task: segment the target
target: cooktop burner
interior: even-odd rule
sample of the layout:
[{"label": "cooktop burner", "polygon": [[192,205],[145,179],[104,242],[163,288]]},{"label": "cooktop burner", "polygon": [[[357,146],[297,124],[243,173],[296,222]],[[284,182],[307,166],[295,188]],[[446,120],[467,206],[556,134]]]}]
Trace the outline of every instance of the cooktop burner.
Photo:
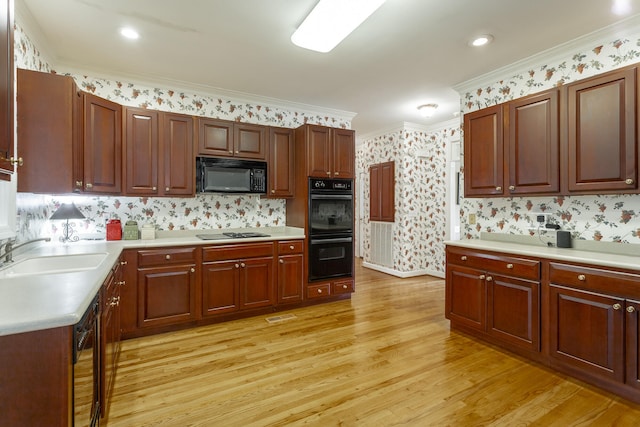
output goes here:
[{"label": "cooktop burner", "polygon": [[237,239],[241,238],[264,237],[270,237],[270,235],[262,233],[254,232],[225,232],[221,234],[199,234],[195,236],[202,240],[216,240],[232,238]]}]

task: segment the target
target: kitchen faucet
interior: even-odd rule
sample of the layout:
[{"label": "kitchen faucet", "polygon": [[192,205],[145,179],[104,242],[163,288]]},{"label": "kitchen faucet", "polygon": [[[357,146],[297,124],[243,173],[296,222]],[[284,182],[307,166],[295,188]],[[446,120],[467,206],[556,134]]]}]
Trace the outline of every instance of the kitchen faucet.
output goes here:
[{"label": "kitchen faucet", "polygon": [[16,242],[10,240],[5,244],[4,249],[4,253],[0,255],[0,259],[4,256],[4,262],[0,262],[0,266],[5,263],[12,262],[12,253],[16,250],[28,244],[40,241],[50,241],[51,239],[49,236],[44,238],[40,238],[29,240],[23,243],[16,246],[12,245]]}]

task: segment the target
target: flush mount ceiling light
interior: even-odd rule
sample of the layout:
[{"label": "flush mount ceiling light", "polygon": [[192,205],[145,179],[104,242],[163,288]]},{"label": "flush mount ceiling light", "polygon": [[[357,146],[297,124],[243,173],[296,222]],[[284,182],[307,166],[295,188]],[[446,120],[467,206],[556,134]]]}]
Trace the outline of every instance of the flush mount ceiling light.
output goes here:
[{"label": "flush mount ceiling light", "polygon": [[291,37],[291,41],[298,46],[323,53],[329,52],[383,4],[386,0],[320,0]]},{"label": "flush mount ceiling light", "polygon": [[120,30],[120,34],[125,38],[134,40],[139,38],[139,34],[136,30],[126,27],[128,28],[123,28]]},{"label": "flush mount ceiling light", "polygon": [[433,115],[438,107],[438,106],[439,105],[431,103],[433,104],[424,104],[417,107],[417,108],[422,116],[425,117],[430,118],[428,117],[434,116]]},{"label": "flush mount ceiling light", "polygon": [[487,34],[476,37],[469,42],[469,45],[476,47],[483,46],[490,43],[492,40],[493,42],[493,36],[488,34]]}]

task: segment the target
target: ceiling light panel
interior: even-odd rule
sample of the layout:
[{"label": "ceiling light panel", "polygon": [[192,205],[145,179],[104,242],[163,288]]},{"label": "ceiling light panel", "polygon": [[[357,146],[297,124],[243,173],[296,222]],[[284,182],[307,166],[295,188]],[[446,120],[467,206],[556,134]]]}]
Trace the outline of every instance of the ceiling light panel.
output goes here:
[{"label": "ceiling light panel", "polygon": [[139,34],[136,30],[126,27],[128,28],[123,28],[120,30],[120,34],[125,38],[134,40],[139,38]]},{"label": "ceiling light panel", "polygon": [[323,53],[329,52],[383,4],[386,0],[320,0],[311,12],[291,37],[291,41],[298,46]]}]

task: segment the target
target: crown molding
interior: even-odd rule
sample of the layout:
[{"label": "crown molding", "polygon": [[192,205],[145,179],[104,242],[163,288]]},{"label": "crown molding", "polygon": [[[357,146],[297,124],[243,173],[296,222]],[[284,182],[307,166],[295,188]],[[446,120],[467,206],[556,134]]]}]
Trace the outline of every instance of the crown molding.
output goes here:
[{"label": "crown molding", "polygon": [[493,84],[498,81],[505,79],[505,76],[514,76],[520,74],[543,64],[551,64],[565,60],[569,56],[581,51],[592,49],[594,43],[600,43],[604,40],[610,39],[616,37],[621,37],[640,32],[640,14],[636,14],[603,28],[579,37],[516,62],[463,82],[454,85],[452,88],[462,95],[478,88]]}]

